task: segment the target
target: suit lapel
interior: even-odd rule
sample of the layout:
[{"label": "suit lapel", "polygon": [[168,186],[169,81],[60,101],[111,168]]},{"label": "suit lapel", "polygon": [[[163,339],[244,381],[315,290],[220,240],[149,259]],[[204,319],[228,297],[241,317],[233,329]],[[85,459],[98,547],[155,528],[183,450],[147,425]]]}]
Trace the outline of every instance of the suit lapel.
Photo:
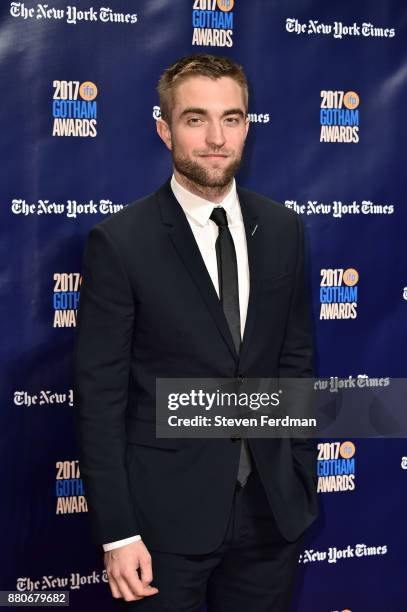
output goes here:
[{"label": "suit lapel", "polygon": [[247,316],[240,354],[237,354],[222,306],[198,247],[194,236],[184,212],[174,195],[169,180],[157,192],[158,201],[160,208],[162,220],[166,226],[169,237],[175,249],[197,287],[204,301],[235,361],[240,363],[246,352],[253,329],[255,316],[256,295],[259,287],[261,256],[258,235],[260,228],[258,216],[255,212],[247,193],[237,188],[245,229],[249,263],[250,289]]},{"label": "suit lapel", "polygon": [[218,296],[200,252],[194,236],[184,212],[173,194],[169,181],[157,192],[163,222],[167,227],[168,234],[176,251],[190,274],[219,330],[230,350],[234,359],[238,361],[238,357],[228,325]]},{"label": "suit lapel", "polygon": [[237,187],[237,191],[239,199],[245,230],[248,255],[248,259],[250,283],[249,297],[246,321],[244,331],[239,357],[239,366],[247,353],[248,348],[255,324],[257,296],[262,276],[262,264],[263,260],[261,250],[261,220],[247,192]]}]

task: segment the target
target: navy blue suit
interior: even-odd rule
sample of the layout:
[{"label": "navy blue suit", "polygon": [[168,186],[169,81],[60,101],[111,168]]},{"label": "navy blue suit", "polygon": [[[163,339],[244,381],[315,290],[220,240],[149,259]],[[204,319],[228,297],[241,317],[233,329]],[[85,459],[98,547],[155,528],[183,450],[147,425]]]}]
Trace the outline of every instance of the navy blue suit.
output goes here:
[{"label": "navy blue suit", "polygon": [[[155,377],[205,378],[216,377],[312,377],[312,345],[304,264],[303,225],[298,215],[269,199],[245,189],[237,187],[245,228],[249,259],[250,291],[247,318],[240,354],[236,352],[223,310],[182,208],[173,195],[169,181],[156,192],[97,224],[90,232],[85,251],[75,351],[75,419],[79,444],[81,475],[84,479],[94,542],[102,544],[140,533],[148,549],[185,555],[210,553],[223,543],[235,493],[240,447],[229,439],[156,439],[155,434]],[[317,516],[315,444],[307,439],[250,439],[248,446],[272,516],[285,542],[295,542]]]}]

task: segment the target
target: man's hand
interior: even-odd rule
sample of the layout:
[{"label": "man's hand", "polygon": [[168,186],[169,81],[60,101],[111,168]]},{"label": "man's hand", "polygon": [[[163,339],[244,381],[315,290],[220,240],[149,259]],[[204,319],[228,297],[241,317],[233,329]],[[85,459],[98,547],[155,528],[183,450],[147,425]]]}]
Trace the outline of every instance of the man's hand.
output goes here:
[{"label": "man's hand", "polygon": [[[140,540],[104,553],[104,562],[112,594],[114,598],[123,598],[127,601],[134,601],[158,593],[158,589],[149,585],[153,579],[151,557],[146,547],[143,542]],[[137,572],[138,568],[141,576]]]}]

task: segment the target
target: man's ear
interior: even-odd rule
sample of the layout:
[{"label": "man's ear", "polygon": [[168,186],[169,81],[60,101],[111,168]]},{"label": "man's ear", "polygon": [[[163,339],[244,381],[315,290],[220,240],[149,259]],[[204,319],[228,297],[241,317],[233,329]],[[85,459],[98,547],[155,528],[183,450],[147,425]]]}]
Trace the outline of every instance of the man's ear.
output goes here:
[{"label": "man's ear", "polygon": [[170,128],[166,121],[162,119],[158,119],[156,122],[156,126],[157,132],[158,134],[165,144],[170,151],[172,150],[172,141]]}]

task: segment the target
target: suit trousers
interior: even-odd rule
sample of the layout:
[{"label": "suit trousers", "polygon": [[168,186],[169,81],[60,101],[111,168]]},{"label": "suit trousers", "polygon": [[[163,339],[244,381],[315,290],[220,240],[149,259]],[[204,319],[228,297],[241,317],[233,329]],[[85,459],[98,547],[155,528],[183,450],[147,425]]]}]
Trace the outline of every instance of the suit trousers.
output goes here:
[{"label": "suit trousers", "polygon": [[219,547],[209,554],[185,555],[149,550],[152,558],[153,580],[151,584],[160,590],[157,594],[137,601],[127,602],[122,599],[115,600],[118,609],[136,612],[199,612],[204,609],[204,602],[208,612],[288,612],[303,536],[294,542],[287,542],[279,532],[255,466],[243,489],[237,481],[229,520],[223,541]]}]

